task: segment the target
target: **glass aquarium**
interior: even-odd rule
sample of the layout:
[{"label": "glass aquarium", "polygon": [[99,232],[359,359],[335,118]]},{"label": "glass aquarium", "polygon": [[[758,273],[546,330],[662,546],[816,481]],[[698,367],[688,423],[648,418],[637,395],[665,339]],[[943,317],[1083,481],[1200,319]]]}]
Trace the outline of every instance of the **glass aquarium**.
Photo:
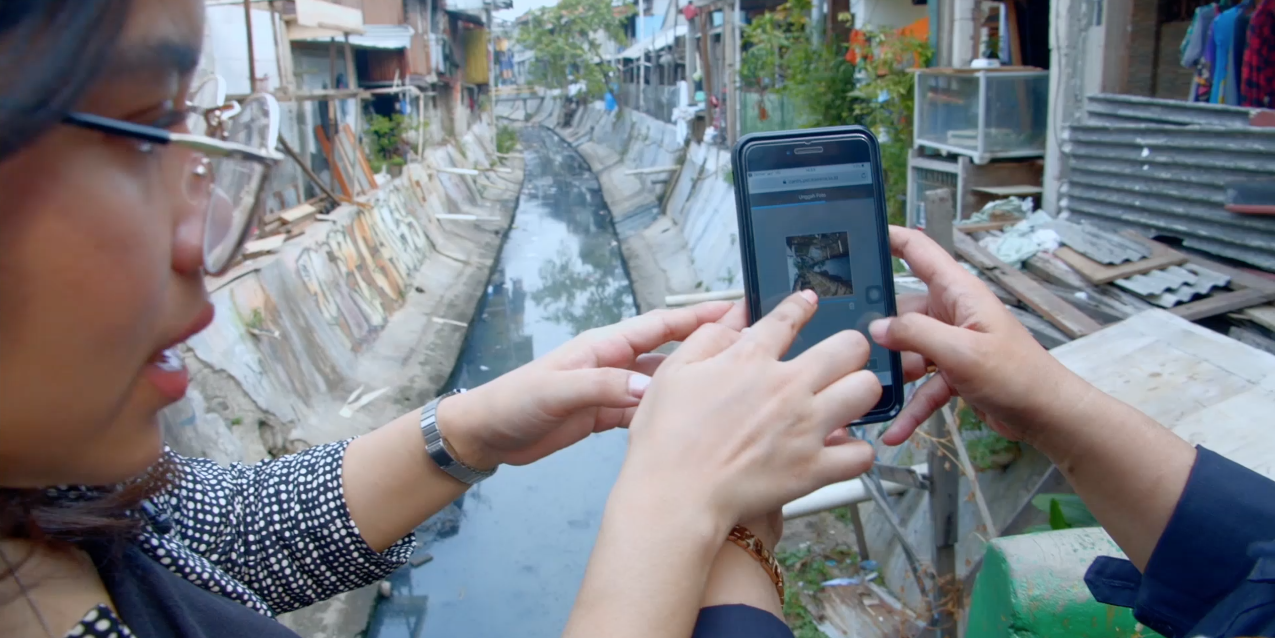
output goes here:
[{"label": "glass aquarium", "polygon": [[983,164],[995,159],[1038,157],[1044,155],[1047,129],[1048,71],[1018,68],[1002,69],[923,69],[915,72],[915,146],[970,156],[976,163]]}]

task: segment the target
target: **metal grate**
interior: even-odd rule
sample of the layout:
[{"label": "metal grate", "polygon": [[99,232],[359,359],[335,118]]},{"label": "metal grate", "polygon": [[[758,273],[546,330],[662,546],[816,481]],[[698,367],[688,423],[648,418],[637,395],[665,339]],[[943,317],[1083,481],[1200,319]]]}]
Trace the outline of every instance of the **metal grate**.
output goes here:
[{"label": "metal grate", "polygon": [[950,189],[954,197],[958,191],[957,186],[957,174],[919,167],[913,167],[913,185],[914,191],[909,199],[913,203],[912,210],[908,211],[908,216],[917,227],[925,227],[925,195],[927,191],[939,189]]}]

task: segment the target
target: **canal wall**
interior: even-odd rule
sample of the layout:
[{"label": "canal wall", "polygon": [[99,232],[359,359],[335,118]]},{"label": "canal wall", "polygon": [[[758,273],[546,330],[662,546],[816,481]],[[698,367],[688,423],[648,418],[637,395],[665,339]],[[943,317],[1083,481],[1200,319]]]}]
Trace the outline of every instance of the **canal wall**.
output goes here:
[{"label": "canal wall", "polygon": [[497,116],[508,121],[548,125],[577,149],[597,175],[617,230],[641,311],[662,307],[667,295],[738,289],[742,286],[737,227],[728,151],[691,142],[678,135],[677,127],[631,109],[607,111],[600,100],[579,109],[567,126],[561,126],[561,98],[547,93],[503,97],[497,104]]},{"label": "canal wall", "polygon": [[[487,168],[496,164],[490,126],[481,122],[459,140],[426,149],[422,162],[406,165],[402,174],[355,201],[338,206],[273,253],[243,262],[225,275],[206,280],[217,315],[211,326],[188,341],[183,352],[193,378],[188,398],[160,414],[167,441],[179,453],[208,457],[223,463],[251,462],[367,431],[431,396],[448,376],[510,220],[521,181],[521,166],[466,175],[439,170]],[[371,401],[351,410],[346,401],[362,386],[361,398],[380,391]]]},{"label": "canal wall", "polygon": [[601,101],[579,109],[570,125],[558,131],[575,146],[598,175],[604,196],[611,208],[641,310],[663,307],[665,296],[742,288],[737,229],[728,152],[690,142],[679,136],[677,127],[631,109],[607,111]]}]

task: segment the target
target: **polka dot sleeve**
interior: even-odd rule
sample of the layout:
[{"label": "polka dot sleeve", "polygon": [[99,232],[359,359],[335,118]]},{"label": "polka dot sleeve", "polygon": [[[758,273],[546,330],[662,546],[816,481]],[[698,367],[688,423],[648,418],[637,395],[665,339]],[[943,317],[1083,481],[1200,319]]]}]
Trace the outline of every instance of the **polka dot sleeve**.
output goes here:
[{"label": "polka dot sleeve", "polygon": [[380,554],[372,550],[362,538],[345,504],[341,468],[348,440],[315,447],[295,454],[251,465],[235,464],[227,468],[205,459],[177,458],[183,474],[177,485],[160,499],[173,520],[173,533],[185,545],[261,597],[276,614],[297,609],[380,580],[405,563],[416,545],[411,533]]}]

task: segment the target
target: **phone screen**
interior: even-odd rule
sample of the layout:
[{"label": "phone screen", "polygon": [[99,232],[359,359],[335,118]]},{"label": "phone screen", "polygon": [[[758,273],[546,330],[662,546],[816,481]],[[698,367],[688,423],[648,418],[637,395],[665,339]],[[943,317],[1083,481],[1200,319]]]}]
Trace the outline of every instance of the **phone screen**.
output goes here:
[{"label": "phone screen", "polygon": [[[786,357],[792,358],[840,330],[855,329],[867,336],[869,322],[895,313],[892,273],[888,251],[888,230],[871,142],[862,134],[845,136],[761,141],[745,145],[742,150],[745,210],[740,222],[748,224],[744,249],[752,254],[748,277],[750,296],[755,296],[754,318],[766,315],[791,293],[809,288],[819,294],[819,309],[794,342]],[[871,342],[871,355],[866,368],[876,373],[883,388],[882,398],[869,417],[886,411],[892,418],[902,383],[897,354]]]}]

